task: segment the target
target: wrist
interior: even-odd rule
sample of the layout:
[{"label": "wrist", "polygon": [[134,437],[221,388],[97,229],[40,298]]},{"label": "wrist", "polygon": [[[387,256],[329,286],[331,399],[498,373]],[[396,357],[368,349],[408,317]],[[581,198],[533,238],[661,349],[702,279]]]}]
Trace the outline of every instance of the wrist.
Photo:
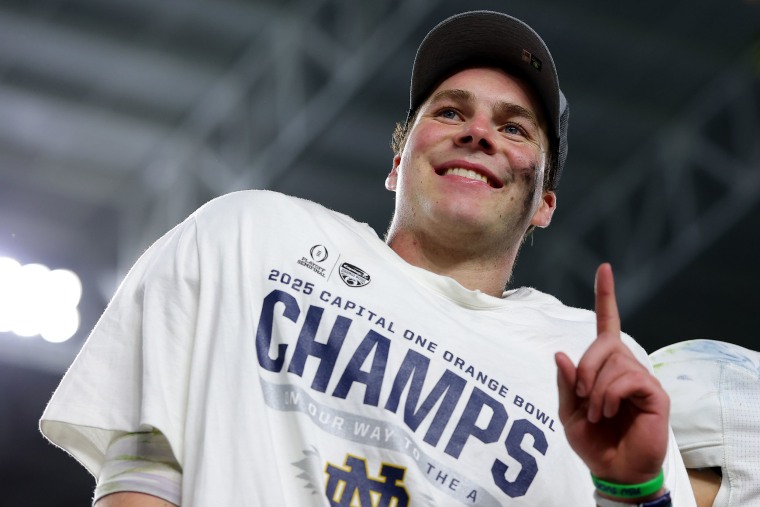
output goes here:
[{"label": "wrist", "polygon": [[626,501],[641,501],[656,497],[663,492],[664,474],[661,468],[659,472],[655,477],[640,483],[632,484],[621,484],[608,481],[591,474],[593,483],[598,493],[603,497]]},{"label": "wrist", "polygon": [[663,488],[662,490],[646,498],[630,499],[610,498],[601,494],[596,490],[594,494],[594,498],[598,507],[629,507],[633,506],[640,507],[671,507],[672,503],[670,493],[667,489]]},{"label": "wrist", "polygon": [[603,493],[597,489],[595,493],[601,498],[612,500],[628,505],[635,505],[657,499],[663,496],[667,493],[669,493],[668,489],[662,486],[659,490],[651,494],[645,496],[633,498],[624,498],[611,496]]}]

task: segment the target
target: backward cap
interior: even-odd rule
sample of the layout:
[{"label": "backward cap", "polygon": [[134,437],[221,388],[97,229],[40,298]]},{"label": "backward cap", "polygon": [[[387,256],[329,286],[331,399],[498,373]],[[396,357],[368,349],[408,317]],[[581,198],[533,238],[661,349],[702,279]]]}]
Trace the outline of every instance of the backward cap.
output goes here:
[{"label": "backward cap", "polygon": [[557,149],[555,154],[557,169],[550,187],[556,187],[567,155],[567,132],[569,109],[566,99],[560,89],[555,65],[547,46],[536,32],[525,23],[515,18],[499,12],[480,10],[457,14],[441,22],[428,33],[418,48],[413,67],[410,91],[410,103],[409,116],[415,112],[439,83],[453,72],[470,63],[479,64],[491,64],[508,69],[519,69],[526,80],[533,86],[545,108]]}]

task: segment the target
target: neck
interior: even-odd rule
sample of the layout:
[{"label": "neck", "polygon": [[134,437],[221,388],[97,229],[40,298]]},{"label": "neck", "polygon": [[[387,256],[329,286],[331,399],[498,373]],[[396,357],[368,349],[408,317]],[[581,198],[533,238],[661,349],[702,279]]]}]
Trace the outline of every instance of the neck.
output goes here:
[{"label": "neck", "polygon": [[435,273],[451,277],[467,289],[476,290],[497,297],[501,297],[510,278],[520,245],[510,245],[483,241],[483,234],[463,237],[450,238],[391,228],[388,234],[387,243],[398,255],[411,264]]}]

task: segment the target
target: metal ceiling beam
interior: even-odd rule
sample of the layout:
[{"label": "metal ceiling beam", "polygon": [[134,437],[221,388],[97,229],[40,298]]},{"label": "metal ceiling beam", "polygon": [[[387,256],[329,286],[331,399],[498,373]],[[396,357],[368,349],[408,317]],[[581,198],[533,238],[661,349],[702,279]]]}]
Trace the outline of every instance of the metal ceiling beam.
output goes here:
[{"label": "metal ceiling beam", "polygon": [[131,12],[143,12],[159,26],[175,25],[183,23],[190,23],[196,26],[214,27],[217,31],[245,38],[257,31],[282,9],[280,0],[274,0],[267,2],[259,0],[254,2],[246,0],[216,0],[212,2],[189,2],[185,0],[163,0],[159,3],[152,0],[91,0],[93,4],[109,6],[118,9],[125,9]]},{"label": "metal ceiling beam", "polygon": [[75,104],[68,101],[52,98],[38,93],[0,85],[0,139],[9,144],[14,144],[25,150],[45,154],[45,158],[84,162],[99,166],[105,171],[110,171],[114,176],[129,172],[153,144],[153,140],[169,130],[154,123],[111,113],[100,108]]},{"label": "metal ceiling beam", "polygon": [[[192,211],[202,199],[243,188],[266,188],[287,169],[391,55],[401,47],[411,32],[425,20],[436,0],[388,0],[373,2],[372,9],[352,2],[312,0],[274,16],[242,56],[214,85],[189,113],[181,126],[170,136],[158,144],[152,155],[143,162],[142,177],[125,199],[119,272],[124,273],[146,246]],[[196,140],[186,150],[176,151],[173,136]],[[230,85],[242,81],[247,85],[243,88]],[[145,185],[145,178],[151,179],[152,185]]]},{"label": "metal ceiling beam", "polygon": [[74,83],[79,88],[108,97],[117,97],[120,101],[140,104],[147,109],[156,108],[183,111],[212,81],[216,73],[215,69],[175,58],[164,53],[80,30],[64,27],[51,21],[31,18],[0,9],[0,76],[10,68],[26,69],[70,86]]},{"label": "metal ceiling beam", "polygon": [[[0,179],[3,183],[0,190],[8,191],[8,187],[42,189],[41,194],[58,195],[81,204],[77,209],[86,209],[90,207],[111,207],[112,197],[122,187],[122,178],[110,171],[104,171],[102,166],[90,161],[65,159],[61,157],[49,156],[51,152],[24,147],[14,143],[9,144],[0,138]],[[2,213],[7,213],[5,206]]]},{"label": "metal ceiling beam", "polygon": [[[641,149],[593,191],[579,208],[558,224],[558,238],[552,239],[561,249],[542,250],[537,275],[544,285],[552,285],[569,300],[586,301],[593,290],[591,273],[601,261],[614,260],[618,298],[621,315],[630,315],[643,305],[653,294],[760,202],[760,91],[760,78],[747,66],[735,68],[715,80],[679,117],[654,135],[651,143]],[[709,185],[709,199],[705,197],[705,186]]]},{"label": "metal ceiling beam", "polygon": [[[120,186],[121,205],[129,210],[122,235],[122,273],[142,248],[197,206],[198,193],[215,195],[244,186],[260,186],[283,176],[321,128],[356,94],[437,2],[381,1],[369,4],[377,12],[364,14],[364,24],[355,22],[359,2],[304,2],[305,11],[296,8],[289,11],[249,9],[246,3],[215,2],[210,4],[145,0],[131,0],[134,5],[156,15],[156,24],[178,26],[184,22],[203,23],[204,17],[250,39],[249,48],[223,76],[209,80],[202,65],[176,69],[195,85],[192,69],[201,69],[200,81],[206,88],[174,131],[150,130],[145,151],[111,152],[111,158],[127,157],[123,171],[139,174],[128,193]],[[622,261],[617,273],[622,311],[630,313],[685,264],[731,226],[757,199],[758,152],[739,153],[710,136],[709,123],[730,111],[745,137],[744,146],[752,146],[758,137],[756,81],[739,76],[735,95],[722,96],[724,83],[715,84],[716,97],[703,97],[692,106],[693,118],[678,120],[613,175],[599,194],[587,199],[591,205],[557,223],[562,239],[554,243],[569,248],[544,259],[543,273],[590,288],[588,275],[601,259],[598,246]],[[69,39],[69,31],[62,36],[53,22],[31,27],[41,40],[51,34],[53,43],[69,49],[64,53],[31,53],[41,66],[67,62],[79,69],[80,60],[65,60],[102,47],[100,38]],[[109,60],[113,62],[129,62],[167,82],[160,64],[164,55],[142,59],[139,51],[106,43],[106,51],[90,62]],[[35,48],[38,40],[2,36],[14,33],[14,23],[0,23],[0,72],[18,62],[18,42],[26,40]],[[88,124],[91,137],[113,120],[93,109],[79,118],[59,123],[58,135],[80,123]],[[717,181],[716,199],[705,205],[685,182],[705,174]],[[39,357],[35,348],[22,359],[30,365],[61,371],[71,362],[56,349],[49,358]],[[547,9],[561,25],[578,32],[578,26],[565,21],[562,11]],[[304,60],[321,76],[315,84],[302,73]],[[674,188],[680,199],[693,202],[692,208],[671,205]],[[323,16],[324,26],[312,20],[322,8],[332,10],[331,16]],[[135,98],[148,92],[140,82],[134,83]],[[260,118],[270,112],[278,120],[266,125]],[[145,100],[172,100],[184,93],[175,89],[176,95]],[[56,139],[56,131],[46,127],[34,135],[46,133]],[[721,180],[725,169],[731,171],[734,181]],[[29,137],[26,147],[45,140]],[[16,95],[5,95],[7,103],[14,103]],[[114,5],[124,3],[120,0],[101,0]],[[82,63],[83,77],[92,76]],[[674,230],[682,230],[682,235],[667,235]],[[284,153],[290,158],[281,160],[276,155]],[[642,290],[639,281],[650,279]],[[667,183],[657,177],[669,175]]]}]

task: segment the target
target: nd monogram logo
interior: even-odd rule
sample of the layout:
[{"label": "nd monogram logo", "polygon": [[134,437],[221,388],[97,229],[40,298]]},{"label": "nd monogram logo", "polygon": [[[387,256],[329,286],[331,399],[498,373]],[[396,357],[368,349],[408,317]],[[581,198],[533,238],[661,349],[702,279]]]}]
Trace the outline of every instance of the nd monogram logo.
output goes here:
[{"label": "nd monogram logo", "polygon": [[348,455],[343,466],[338,466],[328,463],[326,469],[328,477],[326,493],[332,507],[407,507],[409,503],[409,496],[402,483],[405,473],[405,469],[386,464],[382,465],[380,472],[381,480],[368,477],[366,460]]}]

